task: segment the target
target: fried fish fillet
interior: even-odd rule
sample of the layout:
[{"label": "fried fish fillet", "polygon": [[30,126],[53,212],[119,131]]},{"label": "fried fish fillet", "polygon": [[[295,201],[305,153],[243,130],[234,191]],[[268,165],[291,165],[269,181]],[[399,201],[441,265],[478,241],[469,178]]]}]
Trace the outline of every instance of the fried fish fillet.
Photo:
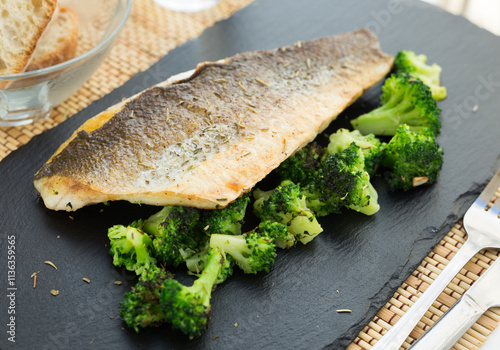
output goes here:
[{"label": "fried fish fillet", "polygon": [[358,30],[353,32],[296,44],[275,50],[242,53],[218,62],[200,64],[193,73],[184,79],[166,81],[112,107],[84,123],[55,153],[35,175],[34,184],[48,208],[56,210],[75,210],[89,204],[117,200],[154,205],[182,205],[211,209],[225,206],[249,190],[289,156],[312,140],[340,113],[367,89],[382,79],[392,69],[393,57],[381,52],[376,36],[367,30]]}]

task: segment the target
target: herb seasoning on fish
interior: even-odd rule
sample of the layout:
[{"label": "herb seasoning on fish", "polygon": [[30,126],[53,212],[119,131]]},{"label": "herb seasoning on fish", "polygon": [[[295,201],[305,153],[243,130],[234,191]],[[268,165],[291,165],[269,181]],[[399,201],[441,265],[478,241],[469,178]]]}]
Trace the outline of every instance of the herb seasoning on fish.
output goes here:
[{"label": "herb seasoning on fish", "polygon": [[156,205],[179,204],[204,208],[214,208],[228,204],[251,188],[290,155],[311,141],[346,107],[370,87],[382,79],[391,70],[393,58],[381,52],[375,34],[365,30],[358,31],[296,44],[280,50],[260,51],[239,54],[219,62],[202,64],[189,76],[180,80],[162,83],[114,106],[86,122],[57,151],[35,176],[35,186],[41,194],[47,207],[56,210],[75,210],[91,203],[119,200]]}]

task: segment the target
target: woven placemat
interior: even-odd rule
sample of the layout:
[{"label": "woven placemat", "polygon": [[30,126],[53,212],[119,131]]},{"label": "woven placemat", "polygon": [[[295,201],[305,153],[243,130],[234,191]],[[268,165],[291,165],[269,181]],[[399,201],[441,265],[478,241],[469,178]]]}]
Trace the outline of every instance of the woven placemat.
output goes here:
[{"label": "woven placemat", "polygon": [[[202,31],[216,22],[226,18],[254,0],[222,0],[216,7],[196,13],[178,13],[161,8],[151,0],[134,0],[132,13],[109,56],[92,77],[74,94],[54,110],[49,118],[29,125],[8,128],[0,127],[0,160],[27,142],[35,135],[50,129],[124,83],[135,73],[145,70],[171,50],[190,39],[199,35]],[[466,239],[465,231],[459,222],[424,260],[418,268],[397,291],[393,297],[365,328],[348,348],[349,350],[370,349],[373,345],[400,317],[437,276]],[[405,349],[441,316],[487,268],[500,254],[493,250],[487,250],[476,255],[446,289],[414,330],[403,347]],[[500,320],[500,309],[492,309],[486,313],[456,345],[453,349],[478,349]]]}]

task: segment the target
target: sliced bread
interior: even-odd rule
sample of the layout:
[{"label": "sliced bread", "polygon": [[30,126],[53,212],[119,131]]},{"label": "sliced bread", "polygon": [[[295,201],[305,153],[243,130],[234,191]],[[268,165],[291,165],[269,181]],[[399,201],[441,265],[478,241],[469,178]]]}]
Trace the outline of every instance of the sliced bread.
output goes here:
[{"label": "sliced bread", "polygon": [[30,60],[35,50],[38,41],[50,21],[57,6],[57,0],[0,0],[0,75],[4,75],[18,73],[24,71]]},{"label": "sliced bread", "polygon": [[56,16],[40,39],[30,64],[27,69],[27,71],[35,70],[55,65],[63,62],[75,57],[78,44],[78,25],[77,16],[75,12],[69,8],[65,7],[61,7]]}]

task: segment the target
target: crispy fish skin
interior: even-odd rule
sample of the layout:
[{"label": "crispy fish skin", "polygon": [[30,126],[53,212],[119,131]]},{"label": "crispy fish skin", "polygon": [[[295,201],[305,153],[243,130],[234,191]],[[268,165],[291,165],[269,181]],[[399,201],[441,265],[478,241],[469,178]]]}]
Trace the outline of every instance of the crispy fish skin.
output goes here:
[{"label": "crispy fish skin", "polygon": [[91,203],[119,200],[155,205],[182,205],[211,209],[225,206],[249,190],[284,160],[316,137],[330,122],[367,89],[382,79],[392,69],[393,57],[381,52],[376,36],[370,32],[362,29],[352,32],[302,43],[274,50],[242,53],[218,62],[200,64],[191,76],[181,80],[162,83],[112,107],[86,122],[60,147],[46,164],[35,175],[34,184],[48,208],[56,210],[75,210]]}]

